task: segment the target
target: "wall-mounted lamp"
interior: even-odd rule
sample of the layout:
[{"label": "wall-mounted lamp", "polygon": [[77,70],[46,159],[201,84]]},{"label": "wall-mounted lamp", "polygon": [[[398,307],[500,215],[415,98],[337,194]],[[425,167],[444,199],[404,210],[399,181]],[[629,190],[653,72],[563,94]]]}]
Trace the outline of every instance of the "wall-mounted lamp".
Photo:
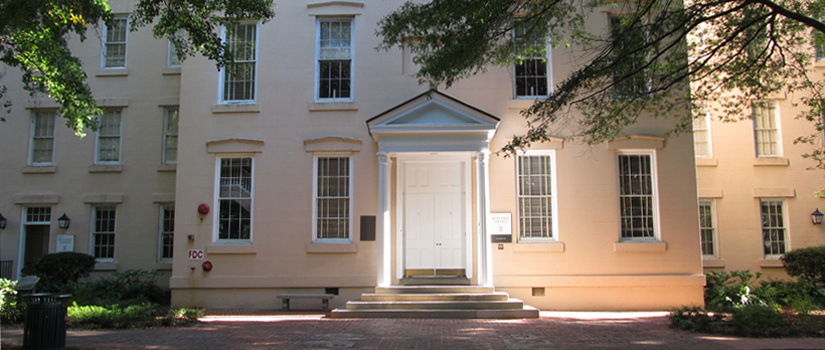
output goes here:
[{"label": "wall-mounted lamp", "polygon": [[817,209],[813,212],[811,213],[811,217],[813,224],[818,225],[822,224],[824,214]]},{"label": "wall-mounted lamp", "polygon": [[0,229],[5,229],[7,221],[7,219],[0,214]]},{"label": "wall-mounted lamp", "polygon": [[70,219],[65,213],[60,217],[58,218],[58,222],[60,230],[61,229],[68,229],[70,223]]}]

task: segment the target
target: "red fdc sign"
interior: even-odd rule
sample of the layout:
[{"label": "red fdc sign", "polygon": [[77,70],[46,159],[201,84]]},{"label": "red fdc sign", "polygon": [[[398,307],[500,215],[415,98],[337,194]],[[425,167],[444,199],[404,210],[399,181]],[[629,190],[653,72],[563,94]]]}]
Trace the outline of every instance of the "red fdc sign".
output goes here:
[{"label": "red fdc sign", "polygon": [[190,249],[189,252],[188,259],[191,260],[203,260],[204,258],[204,251],[201,249]]}]

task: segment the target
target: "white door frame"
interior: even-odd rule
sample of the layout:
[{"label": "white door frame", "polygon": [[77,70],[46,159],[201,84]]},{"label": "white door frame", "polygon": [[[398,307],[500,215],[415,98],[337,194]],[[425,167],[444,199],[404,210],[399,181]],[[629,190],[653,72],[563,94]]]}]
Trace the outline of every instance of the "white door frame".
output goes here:
[{"label": "white door frame", "polygon": [[396,232],[396,256],[397,278],[404,278],[405,268],[405,240],[403,219],[404,213],[404,204],[405,200],[404,191],[406,185],[405,172],[406,163],[457,162],[461,164],[462,178],[462,196],[464,203],[463,218],[462,222],[463,228],[463,248],[465,253],[464,262],[467,278],[473,278],[473,257],[472,192],[472,154],[467,152],[454,152],[420,153],[396,153],[397,168],[396,175],[396,208],[395,212]]}]

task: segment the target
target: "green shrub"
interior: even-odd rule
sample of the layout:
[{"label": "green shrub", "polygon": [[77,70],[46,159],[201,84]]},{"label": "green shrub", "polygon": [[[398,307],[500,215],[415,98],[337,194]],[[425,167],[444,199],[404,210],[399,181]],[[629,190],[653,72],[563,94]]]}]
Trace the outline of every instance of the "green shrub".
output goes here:
[{"label": "green shrub", "polygon": [[710,272],[706,276],[705,299],[706,309],[721,312],[728,312],[752,304],[766,305],[766,301],[758,294],[754,293],[751,284],[761,277],[761,273],[751,273],[746,270],[744,271],[718,271]]},{"label": "green shrub", "polygon": [[91,305],[87,306],[81,306],[75,303],[67,309],[68,322],[72,326],[95,327],[111,329],[140,328],[162,326],[176,326],[196,323],[198,318],[202,316],[203,311],[199,309],[171,309],[150,303],[146,303],[124,307],[116,305],[106,306]]},{"label": "green shrub", "polygon": [[809,281],[820,287],[825,286],[825,257],[825,246],[819,246],[792,250],[784,254],[781,259],[784,263],[785,269],[789,275],[804,280]]},{"label": "green shrub", "polygon": [[720,326],[723,325],[723,319],[721,314],[710,315],[704,310],[698,307],[683,307],[683,308],[675,310],[668,316],[671,326],[678,329],[706,333],[711,333],[718,332]]},{"label": "green shrub", "polygon": [[111,277],[83,283],[75,284],[71,292],[74,300],[79,305],[111,305],[116,304],[121,306],[136,305],[149,302],[163,304],[167,303],[166,293],[156,284],[157,271],[135,270],[128,270],[123,272],[114,272]]},{"label": "green shrub", "polygon": [[80,279],[88,276],[93,269],[95,264],[95,258],[87,254],[71,252],[62,252],[60,253],[47,254],[40,259],[35,266],[37,275],[40,279],[36,287],[39,292],[63,293],[67,293],[71,291],[72,285]]},{"label": "green shrub", "polygon": [[22,320],[25,308],[24,303],[20,301],[17,296],[17,292],[13,288],[17,281],[5,279],[0,279],[0,324],[6,324],[17,323]]},{"label": "green shrub", "polygon": [[794,333],[780,311],[772,307],[763,305],[751,304],[734,311],[730,322],[735,330],[737,335],[755,337],[773,337],[789,335]]}]

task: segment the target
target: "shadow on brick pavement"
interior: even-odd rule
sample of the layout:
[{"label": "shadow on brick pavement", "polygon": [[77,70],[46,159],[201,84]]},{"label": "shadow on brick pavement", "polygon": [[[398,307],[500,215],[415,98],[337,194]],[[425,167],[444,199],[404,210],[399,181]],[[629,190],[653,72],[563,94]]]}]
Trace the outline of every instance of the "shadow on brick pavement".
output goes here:
[{"label": "shadow on brick pavement", "polygon": [[[708,336],[670,329],[664,313],[646,314],[542,313],[541,319],[525,320],[454,320],[432,319],[330,319],[327,314],[319,312],[292,312],[225,310],[212,310],[202,319],[202,323],[193,327],[128,330],[69,330],[66,343],[69,349],[348,349],[576,349],[588,348],[621,349],[656,348],[679,349],[825,349],[825,338],[746,339]],[[0,330],[0,341],[3,349],[21,348],[23,328],[4,329]]]}]

